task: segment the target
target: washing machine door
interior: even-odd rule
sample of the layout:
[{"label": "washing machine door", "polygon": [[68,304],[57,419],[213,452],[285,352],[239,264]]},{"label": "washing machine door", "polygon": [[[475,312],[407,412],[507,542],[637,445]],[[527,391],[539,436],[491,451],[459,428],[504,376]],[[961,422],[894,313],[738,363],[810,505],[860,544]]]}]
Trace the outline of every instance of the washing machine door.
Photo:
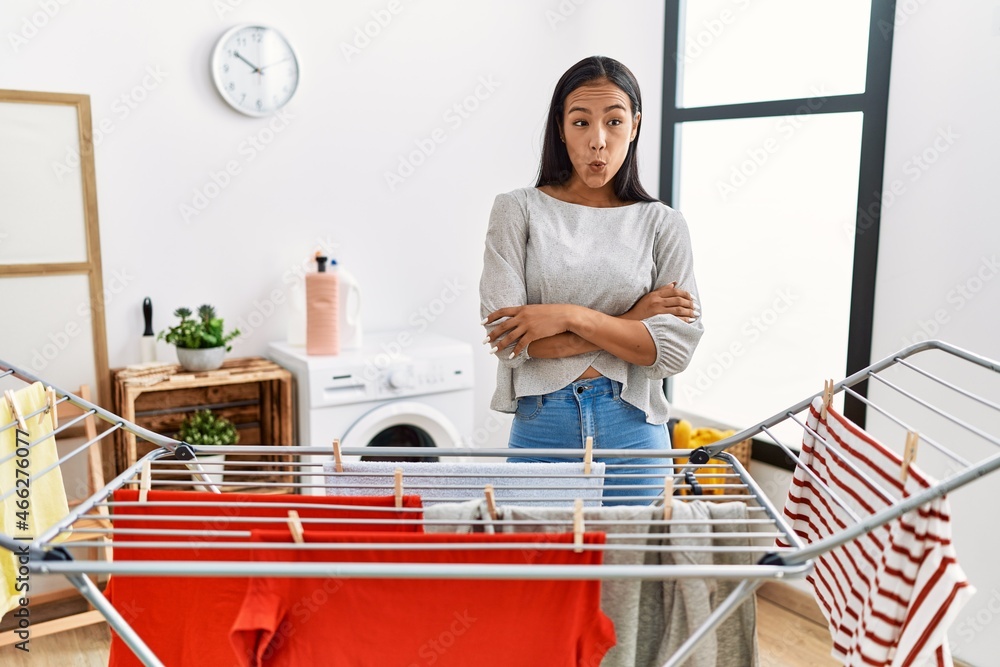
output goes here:
[{"label": "washing machine door", "polygon": [[[365,414],[353,424],[343,437],[341,443],[344,448],[357,447],[377,448],[382,447],[458,447],[461,443],[461,437],[457,429],[445,415],[436,409],[423,403],[404,401],[399,401],[378,406]],[[437,461],[439,457],[402,457],[380,456],[375,453],[361,457],[366,461]]]}]

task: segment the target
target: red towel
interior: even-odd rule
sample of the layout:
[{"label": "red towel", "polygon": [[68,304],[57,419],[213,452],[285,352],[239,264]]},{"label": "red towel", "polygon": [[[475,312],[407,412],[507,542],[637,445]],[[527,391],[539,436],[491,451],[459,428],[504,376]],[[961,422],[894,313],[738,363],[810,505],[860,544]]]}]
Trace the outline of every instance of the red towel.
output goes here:
[{"label": "red towel", "polygon": [[[301,518],[349,518],[371,520],[360,524],[318,524],[331,531],[364,531],[422,532],[422,512],[390,512],[365,509],[394,507],[395,497],[333,497],[226,493],[221,499],[219,494],[182,491],[150,491],[146,504],[125,506],[120,503],[138,501],[138,491],[120,490],[115,492],[114,523],[116,531],[127,529],[178,530],[182,533],[163,535],[132,535],[115,532],[114,561],[250,561],[249,549],[171,548],[127,548],[123,543],[139,541],[178,542],[248,542],[251,536],[214,537],[191,535],[192,531],[235,531],[274,530],[287,532],[284,522],[289,509],[295,509]],[[115,575],[109,584],[105,595],[166,667],[224,667],[239,664],[227,639],[246,592],[248,577],[172,577]],[[141,662],[114,632],[108,667],[141,666]],[[210,502],[199,507],[153,506],[154,502]],[[206,518],[192,521],[175,520],[157,521],[153,517],[165,515]],[[421,508],[419,496],[404,496],[404,508]],[[413,523],[377,524],[377,519],[410,519]],[[293,504],[294,508],[260,506],[264,504]],[[260,520],[269,517],[280,519],[276,524]],[[242,508],[238,503],[250,503],[254,507]],[[339,505],[357,509],[323,507]]]},{"label": "red towel", "polygon": [[[268,667],[312,667],[320,665],[348,665],[352,667],[404,667],[430,665],[437,667],[499,666],[596,667],[615,642],[612,623],[600,609],[600,581],[278,578],[253,578],[232,634],[233,646],[242,657],[241,665]],[[255,561],[330,562],[502,563],[526,565],[601,564],[603,551],[516,547],[515,543],[572,544],[573,534],[363,534],[306,532],[306,542],[359,544],[356,550],[286,550],[261,548],[252,552]],[[455,548],[440,550],[365,550],[364,543],[453,544]],[[261,532],[253,536],[263,543],[291,541],[286,532]],[[584,544],[604,544],[604,533],[586,533]],[[511,548],[478,550],[473,545],[511,543]]]}]

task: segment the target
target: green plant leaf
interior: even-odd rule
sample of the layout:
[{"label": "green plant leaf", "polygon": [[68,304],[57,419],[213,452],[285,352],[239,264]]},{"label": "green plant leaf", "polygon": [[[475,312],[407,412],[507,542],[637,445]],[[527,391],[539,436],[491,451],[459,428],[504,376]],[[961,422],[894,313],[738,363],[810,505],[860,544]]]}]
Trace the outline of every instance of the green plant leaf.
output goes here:
[{"label": "green plant leaf", "polygon": [[193,445],[230,445],[238,443],[239,435],[235,426],[226,418],[214,415],[210,410],[200,410],[191,415],[184,420],[177,435],[178,439]]},{"label": "green plant leaf", "polygon": [[188,308],[182,307],[175,310],[174,315],[181,318],[179,323],[159,333],[157,339],[182,348],[196,349],[225,346],[227,351],[232,351],[228,343],[241,334],[237,328],[228,334],[224,333],[224,320],[216,315],[214,307],[208,304],[204,304],[198,308],[199,319],[188,319],[192,313]]}]

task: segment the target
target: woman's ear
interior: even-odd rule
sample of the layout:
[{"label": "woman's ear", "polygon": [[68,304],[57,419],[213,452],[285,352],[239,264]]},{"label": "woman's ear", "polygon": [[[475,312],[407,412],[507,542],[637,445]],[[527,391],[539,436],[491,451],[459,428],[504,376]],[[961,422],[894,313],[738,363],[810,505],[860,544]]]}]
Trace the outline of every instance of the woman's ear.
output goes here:
[{"label": "woman's ear", "polygon": [[637,112],[634,119],[633,126],[633,130],[630,138],[630,142],[636,138],[638,132],[639,124],[641,116],[641,112]]}]

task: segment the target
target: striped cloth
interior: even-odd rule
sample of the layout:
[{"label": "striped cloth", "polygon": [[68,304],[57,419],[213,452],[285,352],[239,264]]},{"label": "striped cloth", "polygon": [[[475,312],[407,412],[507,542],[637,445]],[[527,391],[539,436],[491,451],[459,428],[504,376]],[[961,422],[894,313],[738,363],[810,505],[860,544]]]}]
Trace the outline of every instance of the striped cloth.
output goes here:
[{"label": "striped cloth", "polygon": [[[949,502],[942,496],[818,558],[813,573],[807,578],[828,621],[834,645],[832,655],[849,666],[953,665],[945,633],[961,608],[974,593],[956,559],[951,539]],[[800,460],[862,519],[929,487],[935,482],[911,465],[905,485],[900,478],[901,458],[831,408],[825,421],[820,419],[821,399],[817,398],[811,407],[806,424],[820,435],[822,441],[805,431]],[[784,511],[797,535],[808,544],[839,533],[855,523],[848,513],[797,466]],[[778,546],[790,546],[779,539]]]}]

